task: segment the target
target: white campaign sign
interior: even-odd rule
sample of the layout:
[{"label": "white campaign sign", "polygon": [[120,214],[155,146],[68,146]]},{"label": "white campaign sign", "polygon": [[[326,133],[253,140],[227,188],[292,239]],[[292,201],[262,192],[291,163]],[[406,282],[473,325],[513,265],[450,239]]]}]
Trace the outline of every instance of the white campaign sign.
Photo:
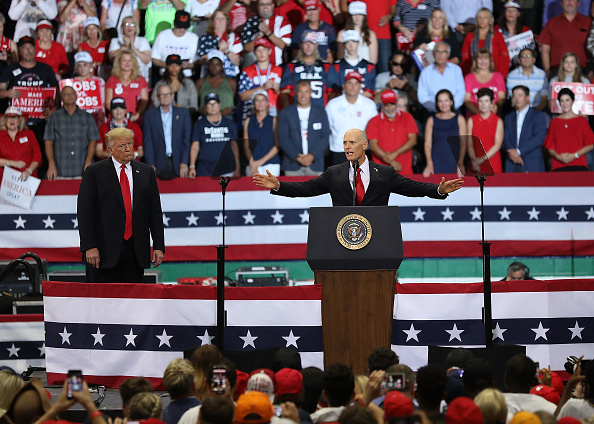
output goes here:
[{"label": "white campaign sign", "polygon": [[40,179],[31,176],[25,181],[21,180],[21,172],[15,170],[9,167],[4,167],[4,171],[0,189],[0,198],[10,203],[25,209],[29,210],[36,192],[40,184]]}]

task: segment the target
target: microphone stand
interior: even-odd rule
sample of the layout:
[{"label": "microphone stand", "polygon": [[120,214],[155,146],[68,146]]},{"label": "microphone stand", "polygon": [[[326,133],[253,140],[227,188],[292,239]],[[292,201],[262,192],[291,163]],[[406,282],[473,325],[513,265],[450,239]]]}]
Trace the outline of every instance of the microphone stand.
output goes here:
[{"label": "microphone stand", "polygon": [[224,349],[224,335],[226,323],[225,304],[225,250],[227,247],[225,244],[225,199],[226,189],[230,181],[230,177],[221,177],[220,181],[222,196],[222,244],[217,246],[217,299],[216,303],[217,313],[216,312],[217,320],[217,338],[217,346],[222,352]]},{"label": "microphone stand", "polygon": [[353,206],[355,206],[357,205],[356,200],[356,181],[357,171],[359,167],[359,163],[357,158],[352,164],[353,170],[354,170],[353,183]]},{"label": "microphone stand", "polygon": [[484,185],[486,181],[486,177],[484,172],[480,173],[478,171],[475,175],[480,187],[481,207],[481,212],[482,240],[480,244],[482,245],[483,265],[483,290],[484,296],[483,319],[485,335],[485,346],[488,348],[492,347],[493,343],[492,338],[492,310],[491,287],[490,262],[490,242],[485,241],[485,226],[484,203]]}]

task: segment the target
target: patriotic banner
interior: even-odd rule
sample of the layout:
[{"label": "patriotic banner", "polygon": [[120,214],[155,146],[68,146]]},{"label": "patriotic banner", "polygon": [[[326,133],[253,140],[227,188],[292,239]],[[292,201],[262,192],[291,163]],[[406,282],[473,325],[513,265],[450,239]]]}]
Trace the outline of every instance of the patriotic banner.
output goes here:
[{"label": "patriotic banner", "polygon": [[38,178],[30,176],[25,180],[21,180],[21,173],[10,167],[5,166],[0,189],[0,198],[7,202],[15,205],[27,210],[29,210],[36,192],[40,184],[40,180]]},{"label": "patriotic banner", "polygon": [[[594,179],[590,172],[568,173],[499,174],[488,178],[485,187],[485,236],[492,244],[491,256],[594,256]],[[305,260],[310,207],[331,206],[330,195],[296,199],[275,196],[255,186],[249,178],[231,182],[226,192],[226,256],[228,260]],[[399,206],[405,257],[481,257],[481,220],[479,185],[473,177],[465,177],[465,187],[443,200],[392,195],[389,204]],[[76,202],[79,180],[63,180],[52,182],[43,180],[29,212],[12,205],[0,202],[0,260],[14,259],[24,252],[32,251],[52,262],[79,262],[80,258]],[[222,199],[219,182],[202,177],[194,180],[180,179],[159,182],[165,229],[166,261],[216,261],[216,246],[222,242]],[[425,181],[439,182],[441,175],[434,175]],[[426,180],[420,175],[414,175],[415,179]],[[286,178],[282,180],[304,180],[296,178]]]},{"label": "patriotic banner", "polygon": [[28,87],[20,86],[16,86],[12,88],[20,92],[20,97],[12,99],[11,105],[16,107],[29,118],[43,118],[44,113],[51,111],[54,107],[56,91],[56,88]]},{"label": "patriotic banner", "polygon": [[101,111],[104,107],[104,100],[105,82],[102,78],[96,77],[86,78],[81,80],[77,78],[67,79],[63,79],[59,81],[60,92],[64,87],[68,86],[72,87],[75,91],[77,95],[77,100],[76,102],[79,108],[88,112]]},{"label": "patriotic banner", "polygon": [[[145,376],[159,387],[164,370],[171,359],[182,356],[184,350],[216,342],[216,288],[195,286],[116,284],[90,284],[45,282],[45,348],[48,384],[57,384],[63,381],[69,369],[82,369],[87,381],[115,387],[128,377]],[[525,345],[530,358],[560,371],[568,355],[591,357],[594,338],[594,319],[591,306],[594,301],[594,280],[558,280],[554,281],[493,282],[493,339],[496,343]],[[225,334],[225,348],[231,351],[246,351],[278,347],[293,347],[300,352],[303,366],[323,367],[323,350],[321,312],[321,286],[298,287],[229,288],[225,290],[228,325]],[[400,357],[400,362],[417,369],[427,363],[428,346],[484,347],[484,331],[480,317],[483,302],[482,283],[460,284],[397,284],[394,309],[392,347]],[[8,351],[19,357],[19,343],[8,342],[0,354]]]},{"label": "patriotic banner", "polygon": [[39,314],[34,315],[0,315],[0,366],[9,366],[18,373],[25,371],[29,366],[38,367],[45,367],[45,351],[43,315]]},{"label": "patriotic banner", "polygon": [[594,115],[594,84],[589,84],[569,82],[554,82],[552,88],[552,100],[551,113],[562,113],[562,110],[558,100],[558,94],[561,89],[569,87],[575,95],[575,100],[571,109],[577,114],[590,115]]},{"label": "patriotic banner", "polygon": [[421,49],[417,49],[412,52],[412,57],[420,72],[421,71],[434,63],[434,55],[433,50],[436,43],[433,41],[427,44],[426,50]]},{"label": "patriotic banner", "polygon": [[513,60],[523,49],[528,48],[534,49],[536,46],[534,38],[534,35],[532,31],[527,31],[516,35],[509,37],[505,40],[509,54],[510,60]]}]

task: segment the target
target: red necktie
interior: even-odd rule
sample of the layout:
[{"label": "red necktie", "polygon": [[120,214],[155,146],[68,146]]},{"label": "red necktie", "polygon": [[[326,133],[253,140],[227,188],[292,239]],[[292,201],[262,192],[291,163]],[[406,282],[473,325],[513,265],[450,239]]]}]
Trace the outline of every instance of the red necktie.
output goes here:
[{"label": "red necktie", "polygon": [[124,239],[127,240],[132,236],[132,208],[130,188],[129,181],[125,171],[125,165],[122,165],[120,175],[120,184],[124,203],[126,214],[126,219]]},{"label": "red necktie", "polygon": [[363,198],[365,194],[365,189],[362,181],[361,174],[361,168],[357,168],[356,183],[356,191],[357,205],[361,205]]}]

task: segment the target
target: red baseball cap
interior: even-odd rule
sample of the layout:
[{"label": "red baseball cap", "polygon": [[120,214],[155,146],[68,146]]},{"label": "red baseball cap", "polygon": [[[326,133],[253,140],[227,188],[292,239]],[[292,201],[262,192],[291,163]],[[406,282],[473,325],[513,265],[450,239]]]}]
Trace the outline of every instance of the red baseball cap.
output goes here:
[{"label": "red baseball cap", "polygon": [[355,79],[361,83],[362,83],[362,76],[359,72],[355,71],[350,71],[352,72],[347,73],[345,77],[345,82],[350,79]]},{"label": "red baseball cap", "polygon": [[276,393],[276,397],[280,402],[289,401],[294,401],[301,393],[303,389],[303,377],[300,371],[289,368],[283,368],[276,373],[275,377],[277,385]]},{"label": "red baseball cap", "polygon": [[395,418],[406,417],[414,414],[414,407],[413,402],[398,390],[393,390],[388,392],[385,396],[384,403],[385,419],[388,420]]},{"label": "red baseball cap", "polygon": [[557,404],[560,402],[560,396],[558,392],[552,387],[540,384],[533,387],[530,391],[530,393],[540,396],[552,403]]},{"label": "red baseball cap", "polygon": [[387,104],[392,103],[396,104],[397,102],[397,96],[396,92],[390,89],[386,90],[381,93],[381,100],[383,104]]},{"label": "red baseball cap", "polygon": [[263,46],[267,48],[272,48],[272,46],[270,42],[267,39],[263,38],[259,38],[255,40],[254,45],[254,50],[259,46]]},{"label": "red baseball cap", "polygon": [[448,406],[445,418],[446,420],[446,424],[484,424],[484,419],[480,410],[473,400],[467,397],[461,396],[452,400]]},{"label": "red baseball cap", "polygon": [[320,7],[320,3],[319,0],[305,0],[303,4],[305,9],[305,10],[309,10],[316,9]]}]

